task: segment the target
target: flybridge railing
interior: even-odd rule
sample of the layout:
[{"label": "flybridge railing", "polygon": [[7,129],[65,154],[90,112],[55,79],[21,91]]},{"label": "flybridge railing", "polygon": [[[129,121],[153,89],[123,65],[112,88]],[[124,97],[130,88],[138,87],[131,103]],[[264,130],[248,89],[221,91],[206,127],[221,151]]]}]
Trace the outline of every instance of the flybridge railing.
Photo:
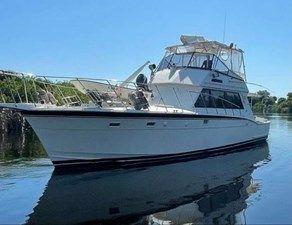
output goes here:
[{"label": "flybridge railing", "polygon": [[[132,82],[127,83],[114,80],[88,78],[44,76],[28,76],[25,74],[8,72],[0,70],[0,100],[3,103],[27,103],[62,106],[71,107],[89,105],[101,108],[106,106],[113,107],[120,107],[126,109],[134,109],[133,103],[128,95],[137,90],[137,84]],[[195,94],[202,97],[206,94],[214,100],[221,101],[222,108],[213,108],[217,114],[221,114],[224,109],[224,114],[229,115],[230,111],[234,116],[236,111],[241,115],[241,107],[225,99],[209,94],[193,91],[188,91],[192,102],[192,107],[184,107],[186,99],[181,97],[181,90],[172,86],[172,91],[174,98],[171,102],[166,101],[163,93],[159,87],[159,85],[151,84],[152,90],[148,92],[148,100],[152,101],[150,106],[156,107],[156,111],[169,113],[173,112],[180,113],[186,113],[195,112],[204,109],[206,114],[210,114],[212,109],[207,106],[204,98],[202,98],[205,107],[195,107],[198,96],[196,99],[192,96]],[[86,86],[86,82],[92,82],[89,84],[94,84],[101,85],[100,88],[104,88],[104,93],[93,88],[91,94]],[[79,86],[78,90],[72,83],[74,80]],[[108,98],[100,98],[100,95],[106,93]],[[232,108],[228,108],[224,106],[229,104],[235,106]]]}]

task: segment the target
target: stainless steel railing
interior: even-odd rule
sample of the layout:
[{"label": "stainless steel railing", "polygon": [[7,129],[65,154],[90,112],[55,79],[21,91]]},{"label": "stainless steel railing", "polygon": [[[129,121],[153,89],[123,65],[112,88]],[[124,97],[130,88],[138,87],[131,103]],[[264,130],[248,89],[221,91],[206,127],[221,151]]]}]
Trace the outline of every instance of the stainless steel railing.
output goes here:
[{"label": "stainless steel railing", "polygon": [[[40,104],[39,93],[44,91],[53,95],[56,100],[56,106],[74,107],[84,105],[88,105],[94,103],[93,99],[87,92],[86,88],[82,82],[87,81],[92,81],[107,85],[109,90],[113,96],[113,100],[117,102],[123,109],[134,109],[129,99],[123,99],[118,92],[118,88],[127,88],[134,91],[137,89],[137,84],[129,81],[126,86],[120,87],[120,84],[125,82],[106,79],[85,78],[58,76],[29,76],[25,74],[6,71],[0,71],[0,100],[4,103],[29,103]],[[222,109],[223,109],[225,115],[229,115],[230,110],[234,116],[235,114],[235,109],[241,116],[241,108],[237,105],[227,100],[220,97],[192,90],[187,91],[190,96],[192,107],[184,107],[182,103],[186,101],[186,99],[180,97],[181,90],[174,87],[172,87],[173,99],[178,103],[172,102],[167,102],[164,98],[158,84],[151,84],[152,92],[158,100],[154,101],[152,106],[156,107],[157,111],[160,107],[164,108],[166,113],[174,112],[181,113],[189,112],[193,111],[194,113],[203,108],[196,108],[195,105],[198,98],[194,99],[194,94],[201,97],[204,103],[204,109],[206,114],[210,114],[212,108],[208,108],[203,95],[207,95],[213,98],[221,101],[223,108],[215,108],[216,114],[222,114]],[[73,80],[77,80],[84,89],[83,91],[77,89],[69,82]],[[229,104],[234,106],[234,108],[228,108],[224,106]],[[96,108],[101,105],[95,104]]]}]

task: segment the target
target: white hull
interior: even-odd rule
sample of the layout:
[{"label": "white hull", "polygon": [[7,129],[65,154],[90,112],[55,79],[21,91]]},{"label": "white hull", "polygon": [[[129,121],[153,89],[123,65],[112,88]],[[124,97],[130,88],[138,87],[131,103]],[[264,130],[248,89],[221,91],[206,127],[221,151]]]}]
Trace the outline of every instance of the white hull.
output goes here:
[{"label": "white hull", "polygon": [[269,129],[269,123],[260,123],[243,118],[219,117],[203,116],[185,117],[181,115],[177,117],[151,117],[99,116],[78,116],[26,115],[26,118],[37,134],[54,164],[69,162],[73,160],[90,160],[119,159],[135,157],[156,156],[162,156],[172,154],[184,154],[190,152],[202,152],[226,146],[231,146],[248,142],[256,141],[267,137]]}]

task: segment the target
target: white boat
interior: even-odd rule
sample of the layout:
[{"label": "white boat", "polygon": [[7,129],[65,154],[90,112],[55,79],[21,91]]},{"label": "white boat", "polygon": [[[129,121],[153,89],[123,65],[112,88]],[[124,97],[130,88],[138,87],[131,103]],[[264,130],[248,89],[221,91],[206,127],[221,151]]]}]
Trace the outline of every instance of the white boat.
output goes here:
[{"label": "white boat", "polygon": [[[89,90],[82,85],[89,80],[84,78],[71,78],[81,84],[75,85],[78,90],[85,93],[91,98],[91,102],[84,104],[78,96],[73,100],[74,96],[62,97],[63,105],[48,96],[45,100],[30,103],[26,88],[26,100],[18,103],[2,103],[1,106],[20,110],[23,114],[38,136],[52,161],[56,167],[67,166],[80,166],[144,162],[152,162],[204,156],[210,154],[234,151],[241,147],[253,145],[266,140],[269,132],[269,121],[254,116],[247,98],[248,91],[243,56],[243,51],[237,48],[233,44],[229,46],[215,41],[208,41],[201,37],[191,36],[181,36],[182,45],[171,46],[166,48],[166,54],[157,67],[151,65],[151,75],[148,83],[144,75],[139,74],[136,81],[130,84],[135,87],[127,99],[118,94],[116,88],[111,88],[111,93],[105,96],[103,84]],[[91,79],[94,82],[98,82],[114,85],[108,81]],[[48,82],[46,87],[53,84]]]}]

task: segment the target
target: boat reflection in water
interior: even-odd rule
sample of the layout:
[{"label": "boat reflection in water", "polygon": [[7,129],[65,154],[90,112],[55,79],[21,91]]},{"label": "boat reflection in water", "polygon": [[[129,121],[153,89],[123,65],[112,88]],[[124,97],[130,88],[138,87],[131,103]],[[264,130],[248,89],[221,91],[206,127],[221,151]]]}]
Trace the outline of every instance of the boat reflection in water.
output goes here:
[{"label": "boat reflection in water", "polygon": [[28,224],[55,224],[93,222],[120,224],[187,224],[191,223],[208,224],[228,224],[241,223],[243,211],[247,206],[246,200],[256,189],[253,185],[251,174],[258,166],[269,160],[268,146],[265,144],[249,150],[231,154],[197,160],[166,165],[132,169],[124,169],[112,171],[104,171],[62,175],[53,174],[44,193],[35,207],[33,213],[29,215]]}]

